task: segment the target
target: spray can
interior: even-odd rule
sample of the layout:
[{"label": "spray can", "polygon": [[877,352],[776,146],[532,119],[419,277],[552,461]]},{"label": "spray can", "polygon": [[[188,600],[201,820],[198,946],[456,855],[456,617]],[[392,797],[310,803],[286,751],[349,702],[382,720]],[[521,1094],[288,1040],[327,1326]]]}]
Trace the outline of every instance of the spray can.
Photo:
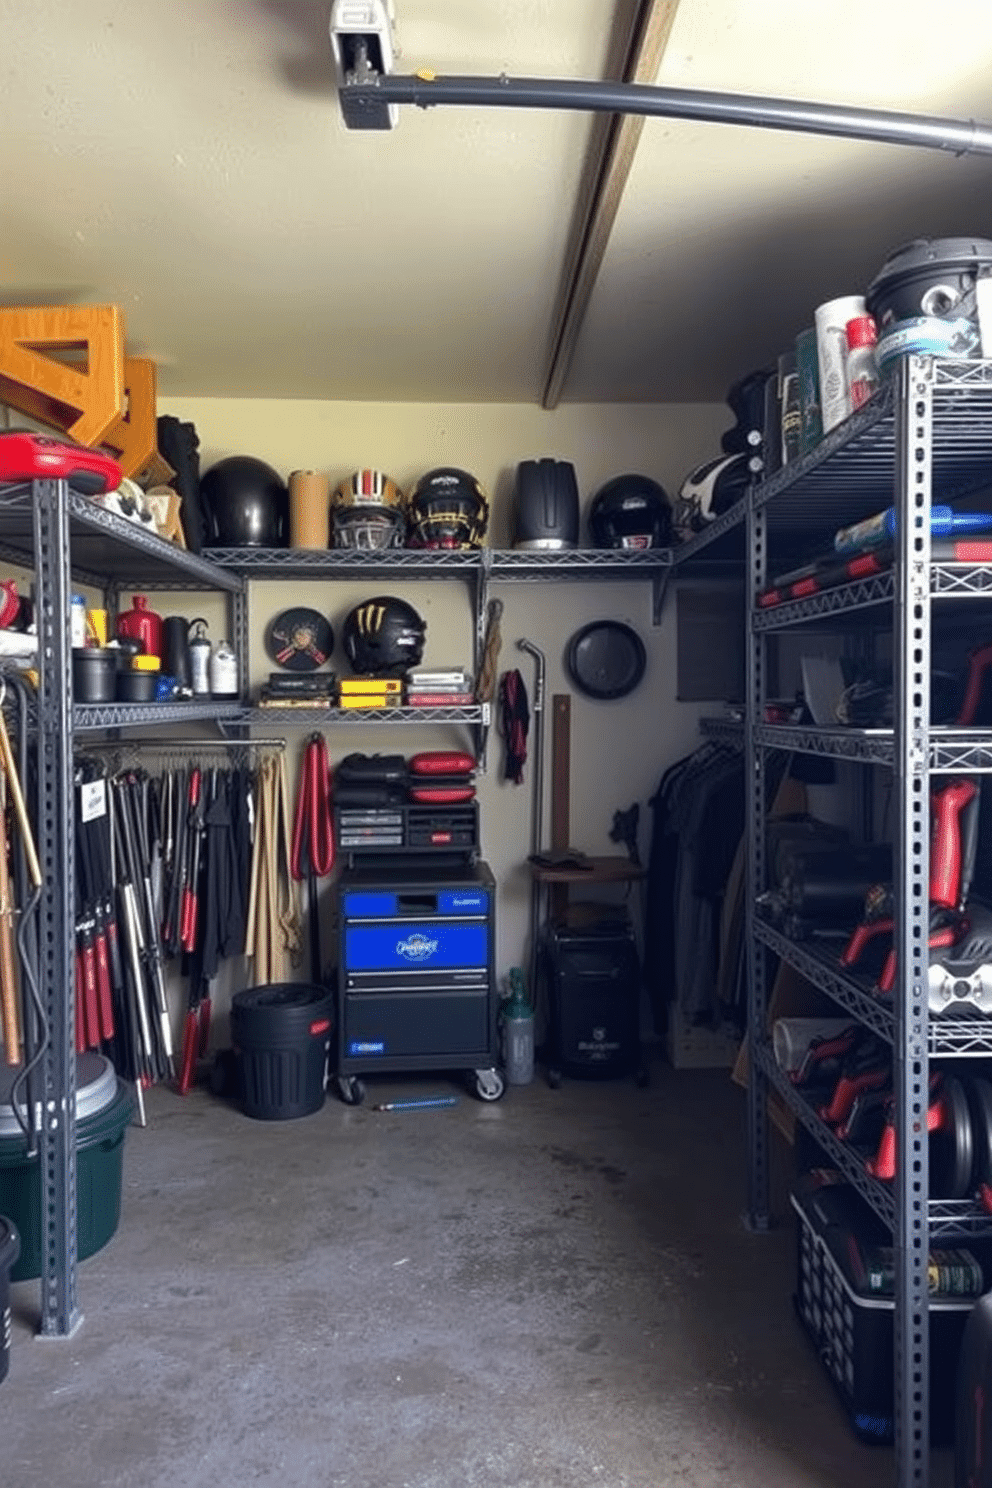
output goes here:
[{"label": "spray can", "polygon": [[508,1084],[523,1085],[533,1080],[534,1064],[534,1014],[526,995],[522,969],[512,967],[508,973],[509,993],[503,1009],[502,1020],[505,1070]]},{"label": "spray can", "polygon": [[197,627],[189,642],[191,685],[194,697],[209,697],[211,692],[210,675],[210,666],[211,644],[205,632],[206,621],[198,618],[190,622],[192,626]]}]

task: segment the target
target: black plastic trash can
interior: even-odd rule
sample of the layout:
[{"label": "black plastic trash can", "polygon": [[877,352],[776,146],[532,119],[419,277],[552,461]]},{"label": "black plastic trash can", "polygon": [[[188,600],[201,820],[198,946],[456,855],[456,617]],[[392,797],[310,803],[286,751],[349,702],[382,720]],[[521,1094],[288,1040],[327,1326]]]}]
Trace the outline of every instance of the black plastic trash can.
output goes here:
[{"label": "black plastic trash can", "polygon": [[310,1115],[324,1105],[333,1019],[333,992],[317,984],[274,983],[238,992],[232,1000],[231,1027],[243,1107],[246,1115],[261,1120],[284,1120]]}]

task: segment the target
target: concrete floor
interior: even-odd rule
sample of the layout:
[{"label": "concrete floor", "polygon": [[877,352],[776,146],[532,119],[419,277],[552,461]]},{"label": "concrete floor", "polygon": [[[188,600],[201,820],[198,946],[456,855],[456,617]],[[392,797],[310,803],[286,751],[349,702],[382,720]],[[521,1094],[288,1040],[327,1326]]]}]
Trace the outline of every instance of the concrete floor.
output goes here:
[{"label": "concrete floor", "polygon": [[[11,1373],[0,1389],[0,1480],[20,1488],[221,1488],[240,1483],[329,1488],[710,1488],[876,1488],[894,1481],[892,1452],[858,1443],[791,1309],[795,1241],[787,1210],[768,1236],[744,1230],[743,1097],[723,1072],[676,1072],[660,1062],[646,1091],[626,1082],[567,1082],[555,1093],[539,1080],[493,1105],[479,1104],[444,1076],[374,1081],[366,1106],[350,1109],[332,1097],[318,1114],[293,1122],[255,1122],[199,1089],[184,1099],[164,1087],[149,1093],[149,1126],[126,1136],[122,1224],[108,1247],[79,1266],[82,1327],[71,1340],[37,1340],[38,1283],[16,1284]],[[370,1102],[436,1092],[460,1094],[452,1109],[377,1114]],[[934,1454],[934,1484],[950,1483],[949,1453]]]}]

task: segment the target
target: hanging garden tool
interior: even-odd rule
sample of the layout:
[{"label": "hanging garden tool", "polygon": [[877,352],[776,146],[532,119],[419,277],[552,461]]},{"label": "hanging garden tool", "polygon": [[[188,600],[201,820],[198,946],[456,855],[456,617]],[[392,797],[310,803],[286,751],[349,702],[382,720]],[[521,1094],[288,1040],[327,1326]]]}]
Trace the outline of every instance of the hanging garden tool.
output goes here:
[{"label": "hanging garden tool", "polygon": [[[517,647],[533,657],[535,664],[534,700],[533,705],[534,729],[534,783],[531,825],[531,856],[539,854],[542,847],[544,814],[543,733],[546,658],[544,652],[527,638],[519,638]],[[540,928],[541,882],[532,874],[530,894],[530,926],[529,984],[531,998],[536,998],[539,961],[538,948]]]},{"label": "hanging garden tool", "polygon": [[[202,770],[195,765],[190,774],[187,821],[187,867],[180,922],[180,948],[191,957],[196,949],[199,925],[200,893],[206,791]],[[189,980],[188,1004],[184,1032],[178,1087],[180,1093],[185,1094],[190,1090],[201,1039],[200,1028],[202,989],[199,978],[191,974]]]},{"label": "hanging garden tool", "polygon": [[150,796],[148,778],[131,775],[129,779],[130,789],[124,797],[125,805],[124,829],[134,875],[140,882],[142,893],[140,906],[147,978],[151,988],[154,1011],[166,1071],[171,1074],[174,1068],[171,1026],[167,1001],[160,938],[159,919],[152,879],[152,863],[158,851],[153,840],[148,811]]},{"label": "hanging garden tool", "polygon": [[307,742],[299,781],[294,824],[291,864],[292,876],[298,881],[307,880],[309,933],[311,957],[311,980],[316,986],[323,981],[318,912],[317,879],[329,873],[334,865],[335,851],[331,797],[331,773],[326,741],[323,735],[315,732]]},{"label": "hanging garden tool", "polygon": [[299,945],[299,920],[295,879],[292,874],[288,801],[284,754],[280,752],[279,757],[264,757],[260,763],[244,950],[253,962],[254,981],[259,985],[286,980],[289,959],[295,960]]}]

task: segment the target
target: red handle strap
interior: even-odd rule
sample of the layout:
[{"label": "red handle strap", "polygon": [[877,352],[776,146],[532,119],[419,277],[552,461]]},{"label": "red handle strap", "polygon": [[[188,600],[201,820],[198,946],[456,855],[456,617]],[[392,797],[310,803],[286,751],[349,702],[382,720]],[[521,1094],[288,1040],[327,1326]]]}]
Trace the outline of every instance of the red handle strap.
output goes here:
[{"label": "red handle strap", "polygon": [[292,877],[298,881],[304,878],[303,847],[306,841],[309,867],[318,877],[331,872],[335,859],[335,849],[333,829],[331,773],[325,738],[315,734],[307,743],[299,784],[294,821],[291,857]]}]

